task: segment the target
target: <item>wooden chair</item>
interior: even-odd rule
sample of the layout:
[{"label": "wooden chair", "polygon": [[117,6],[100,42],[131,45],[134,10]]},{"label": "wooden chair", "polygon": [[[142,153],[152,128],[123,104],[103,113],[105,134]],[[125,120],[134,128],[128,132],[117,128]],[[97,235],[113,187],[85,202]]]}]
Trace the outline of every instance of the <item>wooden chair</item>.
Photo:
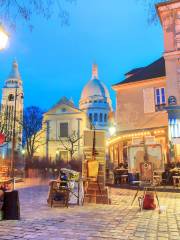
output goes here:
[{"label": "wooden chair", "polygon": [[53,207],[53,203],[62,203],[64,206],[68,208],[69,204],[69,194],[70,190],[66,187],[62,186],[58,186],[58,182],[54,181],[51,184],[50,189],[51,187],[50,192],[50,203],[51,207]]}]

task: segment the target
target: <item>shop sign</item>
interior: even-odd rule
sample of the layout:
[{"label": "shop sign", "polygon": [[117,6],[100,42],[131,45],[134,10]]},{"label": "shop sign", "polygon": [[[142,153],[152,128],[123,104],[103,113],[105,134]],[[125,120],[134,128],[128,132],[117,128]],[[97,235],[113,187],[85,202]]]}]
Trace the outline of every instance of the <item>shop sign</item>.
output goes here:
[{"label": "shop sign", "polygon": [[168,101],[168,105],[177,105],[177,101],[175,96],[169,96]]}]

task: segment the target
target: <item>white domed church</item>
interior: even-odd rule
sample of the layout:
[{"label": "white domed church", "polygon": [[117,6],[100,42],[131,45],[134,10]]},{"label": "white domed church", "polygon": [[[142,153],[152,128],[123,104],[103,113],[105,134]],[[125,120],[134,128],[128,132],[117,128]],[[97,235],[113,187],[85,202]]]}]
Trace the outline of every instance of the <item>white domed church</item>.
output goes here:
[{"label": "white domed church", "polygon": [[88,83],[87,83],[82,92],[80,101],[79,102],[79,106],[80,110],[85,111],[88,116],[90,121],[95,128],[101,130],[107,130],[108,126],[108,118],[109,114],[112,110],[112,103],[110,97],[109,92],[107,88],[104,84],[104,83],[99,80],[98,75],[98,68],[97,64],[93,64],[92,71],[92,77]]},{"label": "white domed church", "polygon": [[79,140],[76,144],[74,157],[78,159],[81,156],[83,148],[83,138],[82,138],[84,131],[90,128],[90,125],[95,127],[95,129],[108,131],[108,124],[109,114],[112,110],[111,101],[110,96],[108,90],[104,84],[98,79],[98,68],[96,64],[94,64],[92,70],[92,76],[91,80],[87,83],[82,92],[81,97],[79,103],[79,108],[76,107],[73,102],[65,97],[59,99],[61,100],[47,112],[44,115],[43,122],[43,126],[44,130],[43,133],[42,144],[38,151],[36,155],[40,157],[44,157],[53,161],[60,159],[68,162],[71,158],[69,153],[67,147],[64,146],[63,141],[67,139],[74,134],[75,132]]}]

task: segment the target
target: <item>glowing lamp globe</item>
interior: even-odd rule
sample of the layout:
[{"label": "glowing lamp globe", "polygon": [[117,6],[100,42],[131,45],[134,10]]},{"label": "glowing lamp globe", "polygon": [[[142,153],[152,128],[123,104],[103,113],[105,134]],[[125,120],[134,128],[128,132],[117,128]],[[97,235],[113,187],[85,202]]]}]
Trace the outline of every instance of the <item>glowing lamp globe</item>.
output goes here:
[{"label": "glowing lamp globe", "polygon": [[1,50],[5,49],[8,43],[9,38],[8,34],[7,34],[2,26],[0,26],[0,50]]},{"label": "glowing lamp globe", "polygon": [[25,149],[21,149],[23,150],[21,152],[23,156],[25,153]]},{"label": "glowing lamp globe", "polygon": [[110,136],[112,136],[116,134],[116,127],[115,126],[111,126],[110,128],[109,126],[109,132]]},{"label": "glowing lamp globe", "polygon": [[0,133],[0,145],[4,143],[5,141],[5,135],[2,133]]}]

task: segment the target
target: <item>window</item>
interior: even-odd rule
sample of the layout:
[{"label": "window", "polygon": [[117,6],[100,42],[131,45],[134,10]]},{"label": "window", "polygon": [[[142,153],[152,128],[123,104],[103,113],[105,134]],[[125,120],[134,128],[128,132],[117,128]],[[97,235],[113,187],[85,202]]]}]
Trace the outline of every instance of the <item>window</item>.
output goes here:
[{"label": "window", "polygon": [[165,92],[165,88],[159,88],[155,89],[155,95],[156,105],[162,105],[166,103]]},{"label": "window", "polygon": [[60,123],[60,137],[68,137],[68,123]]},{"label": "window", "polygon": [[9,94],[8,99],[10,101],[14,101],[14,95],[13,94]]},{"label": "window", "polygon": [[104,114],[104,122],[107,122],[107,114]]},{"label": "window", "polygon": [[104,121],[103,120],[103,115],[104,114],[100,113],[100,122]]},{"label": "window", "polygon": [[92,122],[92,112],[91,114],[90,112],[89,117],[90,122]]},{"label": "window", "polygon": [[97,122],[98,120],[98,114],[96,112],[94,115],[94,122]]}]

